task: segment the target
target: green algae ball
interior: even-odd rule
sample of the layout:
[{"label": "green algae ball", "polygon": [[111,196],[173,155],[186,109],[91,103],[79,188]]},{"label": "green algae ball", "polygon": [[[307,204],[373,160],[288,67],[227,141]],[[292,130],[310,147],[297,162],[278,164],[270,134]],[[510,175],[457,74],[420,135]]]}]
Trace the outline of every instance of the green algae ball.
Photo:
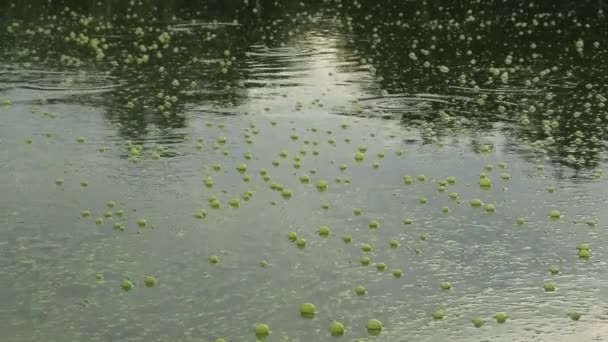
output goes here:
[{"label": "green algae ball", "polygon": [[228,203],[231,207],[235,207],[235,208],[240,206],[240,200],[237,198],[233,198],[229,200]]},{"label": "green algae ball", "polygon": [[459,196],[457,192],[453,192],[448,195],[449,198],[455,200],[456,198],[457,200]]},{"label": "green algae ball", "polygon": [[364,252],[369,252],[373,250],[371,249],[373,249],[371,245],[367,243],[363,243],[362,245],[361,243],[361,250]]},{"label": "green algae ball", "polygon": [[303,315],[308,316],[312,316],[316,314],[316,308],[314,304],[307,302],[300,305],[300,313]]},{"label": "green algae ball", "polygon": [[359,152],[357,152],[354,156],[355,161],[360,162],[364,160],[365,156],[363,153]]},{"label": "green algae ball", "polygon": [[395,248],[399,247],[399,245],[400,245],[398,240],[394,239],[393,238],[390,242],[390,247]]},{"label": "green algae ball", "polygon": [[329,330],[331,335],[334,336],[341,336],[344,334],[345,330],[345,328],[343,324],[337,321],[332,321],[329,326]]},{"label": "green algae ball", "polygon": [[345,243],[350,243],[352,240],[352,236],[348,234],[344,234],[342,238]]},{"label": "green algae ball", "polygon": [[379,226],[379,222],[375,220],[371,220],[373,221],[370,221],[368,225],[369,227],[369,228],[373,229],[377,229]]},{"label": "green algae ball", "polygon": [[82,143],[86,142],[86,138],[84,137],[79,137],[75,140],[77,140],[77,142]]},{"label": "green algae ball", "polygon": [[145,227],[147,224],[147,220],[145,219],[139,219],[137,222],[138,226],[143,227]]},{"label": "green algae ball", "polygon": [[549,292],[554,291],[555,291],[556,288],[554,283],[552,282],[545,282],[543,286],[545,291]]},{"label": "green algae ball", "polygon": [[407,175],[405,176],[403,176],[403,180],[405,184],[412,184],[413,182],[413,178],[411,176]]},{"label": "green algae ball", "polygon": [[365,153],[367,150],[367,146],[363,145],[360,145],[358,149],[361,153]]},{"label": "green algae ball", "polygon": [[486,211],[491,213],[494,212],[495,212],[496,208],[494,204],[488,203],[490,204],[486,204],[485,209]]},{"label": "green algae ball", "polygon": [[300,182],[304,183],[308,183],[310,181],[310,177],[307,175],[303,175],[299,177],[300,181]]},{"label": "green algae ball", "polygon": [[590,245],[587,243],[582,243],[577,246],[578,251],[579,250],[590,250]]},{"label": "green algae ball", "polygon": [[376,268],[380,271],[381,271],[385,270],[386,266],[386,264],[382,262],[378,262],[380,263],[376,263]]},{"label": "green algae ball", "polygon": [[217,264],[219,261],[219,257],[215,255],[213,255],[209,257],[209,262],[212,264]]},{"label": "green algae ball", "polygon": [[551,266],[549,269],[550,273],[554,275],[559,274],[560,270],[559,267],[555,266]]},{"label": "green algae ball", "polygon": [[363,266],[368,266],[371,261],[371,259],[367,256],[363,256],[360,261]]},{"label": "green algae ball", "polygon": [[120,217],[124,215],[124,210],[116,210],[114,213],[115,215]]},{"label": "green algae ball", "polygon": [[519,217],[516,219],[516,223],[519,225],[523,225],[526,221],[527,220],[523,217]]},{"label": "green algae ball", "polygon": [[319,191],[323,191],[327,189],[328,185],[328,182],[325,180],[319,180],[316,185],[316,186]]},{"label": "green algae ball", "polygon": [[492,185],[492,183],[490,179],[486,177],[482,177],[484,178],[480,178],[479,183],[480,187],[485,188],[490,188]]},{"label": "green algae ball", "polygon": [[115,222],[113,226],[114,228],[115,229],[119,230],[123,230],[125,229],[121,223],[116,222],[116,224]]},{"label": "green algae ball", "polygon": [[443,213],[447,213],[450,212],[450,208],[446,206],[443,206],[441,209],[441,210]]},{"label": "green algae ball", "polygon": [[321,207],[324,209],[328,209],[330,208],[330,204],[328,203],[322,203]]},{"label": "green algae ball", "polygon": [[217,338],[215,342],[226,342],[226,340],[222,338]]},{"label": "green algae ball", "polygon": [[484,203],[479,199],[471,199],[470,201],[470,205],[474,207],[478,207],[482,205]]},{"label": "green algae ball", "polygon": [[440,320],[444,318],[444,313],[442,311],[438,310],[438,311],[433,312],[432,317],[436,320]]},{"label": "green algae ball", "polygon": [[404,224],[409,225],[413,223],[413,220],[410,218],[404,218],[403,221]]},{"label": "green algae ball", "polygon": [[210,205],[212,208],[216,209],[220,207],[220,203],[218,199],[213,199],[212,201],[211,199]]},{"label": "green algae ball", "polygon": [[382,330],[383,326],[380,320],[376,319],[370,319],[369,321],[368,319],[367,328],[369,330],[378,330],[378,331]]},{"label": "green algae ball", "polygon": [[504,180],[508,180],[511,179],[511,175],[507,173],[503,173],[499,176]]},{"label": "green algae ball", "polygon": [[428,199],[425,197],[421,197],[418,199],[419,203],[424,204],[428,203]]},{"label": "green algae ball", "polygon": [[479,151],[482,152],[486,153],[487,152],[491,151],[491,147],[488,145],[482,145],[479,147]]},{"label": "green algae ball", "polygon": [[287,199],[291,198],[293,193],[292,190],[288,189],[283,189],[281,193],[282,197],[286,199]]},{"label": "green algae ball", "polygon": [[574,311],[567,314],[569,318],[575,321],[577,321],[581,318],[581,314],[575,311]]},{"label": "green algae ball", "polygon": [[495,314],[494,318],[496,319],[497,323],[505,323],[508,318],[508,315],[504,312],[499,312]]},{"label": "green algae ball", "polygon": [[106,206],[108,206],[110,208],[116,207],[115,206],[116,203],[113,201],[108,201],[107,203],[106,201]]},{"label": "green algae ball", "polygon": [[55,184],[60,185],[64,184],[63,183],[63,179],[61,178],[57,178],[56,177]]},{"label": "green algae ball", "polygon": [[202,209],[195,215],[195,216],[200,219],[205,218],[207,214],[206,210]]},{"label": "green algae ball", "polygon": [[362,214],[362,209],[358,208],[357,208],[353,209],[354,216],[355,215],[357,215],[358,216]]},{"label": "green algae ball", "polygon": [[270,333],[270,329],[268,325],[266,324],[261,323],[255,325],[255,332],[256,336],[261,337],[266,336]]},{"label": "green algae ball", "polygon": [[306,240],[302,238],[298,238],[296,241],[296,245],[301,248],[304,248],[306,246],[307,242]]},{"label": "green algae ball", "polygon": [[292,231],[288,233],[287,236],[290,241],[296,241],[298,238],[298,236],[296,232],[294,231]]},{"label": "green algae ball", "polygon": [[239,164],[236,169],[238,170],[236,171],[243,173],[247,171],[247,165],[243,163],[241,164]]},{"label": "green algae ball", "polygon": [[590,257],[590,251],[588,250],[579,250],[578,255],[581,258],[585,259]]},{"label": "green algae ball", "polygon": [[400,269],[394,269],[392,273],[394,277],[398,278],[402,276],[403,275],[403,271]]},{"label": "green algae ball", "polygon": [[89,217],[91,214],[89,210],[84,210],[81,212],[81,216],[84,217]]},{"label": "green algae ball", "polygon": [[145,285],[149,287],[153,287],[156,283],[156,278],[153,276],[146,276],[144,279],[144,281]]},{"label": "green algae ball", "polygon": [[561,212],[558,210],[551,210],[549,214],[549,217],[553,219],[559,219],[561,216]]},{"label": "green algae ball", "polygon": [[277,160],[273,160],[272,163],[273,167],[274,165],[275,167],[280,165],[280,162]]},{"label": "green algae ball", "polygon": [[376,169],[379,168],[380,164],[378,162],[374,162],[372,165],[372,167]]},{"label": "green algae ball", "polygon": [[474,318],[470,321],[472,322],[474,326],[478,328],[483,326],[485,324],[485,320],[484,319],[480,317],[475,317],[477,318]]},{"label": "green algae ball", "polygon": [[99,224],[103,224],[104,220],[101,218],[96,218],[95,221],[95,223],[99,225]]},{"label": "green algae ball", "polygon": [[443,290],[448,290],[452,288],[452,287],[451,283],[446,281],[447,282],[442,282],[441,285],[440,285]]},{"label": "green algae ball", "polygon": [[355,288],[355,290],[356,294],[360,296],[364,295],[367,291],[365,287],[361,285],[360,285]]},{"label": "green algae ball", "polygon": [[104,216],[107,218],[109,218],[113,216],[113,213],[110,211],[108,211],[104,213]]},{"label": "green algae ball", "polygon": [[320,236],[327,237],[330,233],[331,232],[329,227],[327,226],[320,226],[318,230],[318,233]]},{"label": "green algae ball", "polygon": [[87,187],[89,184],[89,182],[88,181],[84,181],[79,184],[83,187]]},{"label": "green algae ball", "polygon": [[220,171],[221,169],[221,164],[217,163],[213,164],[213,169],[216,171]]},{"label": "green algae ball", "polygon": [[439,186],[438,189],[439,192],[444,192],[446,191],[446,187],[444,186]]},{"label": "green algae ball", "polygon": [[418,181],[423,182],[427,180],[426,176],[422,174],[417,176]]},{"label": "green algae ball", "polygon": [[121,283],[121,285],[120,285],[123,290],[127,291],[131,290],[134,286],[132,282],[128,279],[124,279]]}]

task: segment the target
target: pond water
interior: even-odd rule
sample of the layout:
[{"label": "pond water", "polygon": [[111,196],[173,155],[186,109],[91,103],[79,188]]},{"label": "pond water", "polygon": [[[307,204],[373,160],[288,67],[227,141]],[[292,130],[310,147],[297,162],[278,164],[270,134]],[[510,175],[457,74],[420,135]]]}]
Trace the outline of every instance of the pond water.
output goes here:
[{"label": "pond water", "polygon": [[[608,279],[606,238],[608,187],[606,180],[608,33],[603,1],[583,2],[419,1],[84,1],[0,2],[0,340],[8,341],[337,341],[608,341]],[[299,306],[313,302],[317,314],[303,317]],[[343,324],[344,333],[331,335],[329,327],[334,320]],[[256,334],[256,324],[268,324],[270,335]],[[380,319],[383,329],[367,329],[370,319]],[[290,231],[303,240],[290,241]]]}]

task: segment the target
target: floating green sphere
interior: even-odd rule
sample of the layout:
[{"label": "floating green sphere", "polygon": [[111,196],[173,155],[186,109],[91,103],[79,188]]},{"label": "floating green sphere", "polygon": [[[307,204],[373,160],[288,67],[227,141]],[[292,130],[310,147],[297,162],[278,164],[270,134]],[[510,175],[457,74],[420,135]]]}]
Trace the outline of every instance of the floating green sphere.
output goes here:
[{"label": "floating green sphere", "polygon": [[488,203],[487,205],[486,203],[485,209],[486,211],[492,213],[490,212],[495,212],[496,208],[494,204]]},{"label": "floating green sphere", "polygon": [[366,292],[367,291],[365,287],[361,285],[360,285],[355,288],[355,291],[358,296],[359,295],[364,295]]},{"label": "floating green sphere", "polygon": [[444,290],[448,290],[452,288],[452,287],[451,283],[446,281],[447,282],[442,282],[441,284],[441,288]]},{"label": "floating green sphere", "polygon": [[577,321],[581,318],[581,314],[575,311],[571,311],[573,312],[568,313],[568,318],[569,316],[572,320]]},{"label": "floating green sphere", "polygon": [[101,218],[96,218],[95,221],[96,224],[103,224],[104,220]]},{"label": "floating green sphere", "polygon": [[551,266],[549,269],[550,273],[554,275],[559,274],[560,270],[559,267],[555,266]]},{"label": "floating green sphere", "polygon": [[376,319],[369,319],[367,325],[368,330],[382,330],[383,326],[380,320]]},{"label": "floating green sphere", "polygon": [[507,314],[504,312],[499,312],[495,314],[494,318],[496,319],[497,323],[505,323],[508,318]]},{"label": "floating green sphere", "polygon": [[308,302],[306,303],[301,304],[300,309],[300,313],[303,315],[309,315],[311,316],[316,314],[316,308],[314,304]]},{"label": "floating green sphere", "polygon": [[367,256],[363,256],[360,261],[363,266],[368,266],[371,261],[371,259]]},{"label": "floating green sphere", "polygon": [[226,342],[226,340],[222,338],[217,338],[215,342]]},{"label": "floating green sphere", "polygon": [[131,290],[134,286],[132,282],[128,279],[124,279],[121,283],[121,285],[120,285],[123,290],[127,291]]},{"label": "floating green sphere", "polygon": [[242,172],[240,173],[245,172],[246,172],[247,168],[247,165],[243,163],[237,166],[237,171]]},{"label": "floating green sphere", "polygon": [[516,219],[516,223],[519,225],[523,225],[526,221],[527,220],[523,217],[519,217]]},{"label": "floating green sphere", "polygon": [[427,180],[425,179],[427,179],[425,175],[422,174],[417,176],[418,181],[423,182]]},{"label": "floating green sphere", "polygon": [[590,257],[590,251],[588,250],[579,250],[578,255],[581,258],[585,259]]},{"label": "floating green sphere", "polygon": [[219,257],[215,255],[213,255],[209,257],[209,262],[212,264],[217,264],[219,261]]},{"label": "floating green sphere", "polygon": [[91,213],[90,212],[89,210],[84,210],[81,212],[81,216],[84,217],[89,217]]},{"label": "floating green sphere", "polygon": [[97,273],[96,276],[96,280],[101,281],[105,280],[104,279],[104,277],[102,273]]},{"label": "floating green sphere", "polygon": [[363,243],[362,245],[361,243],[361,248],[363,252],[369,252],[373,250],[371,249],[373,249],[371,245],[367,243]]},{"label": "floating green sphere", "polygon": [[318,233],[320,236],[327,237],[330,233],[331,232],[329,227],[327,226],[322,226],[318,228]]},{"label": "floating green sphere", "polygon": [[458,197],[459,197],[457,192],[453,192],[451,193],[447,196],[451,199],[458,199]]},{"label": "floating green sphere", "polygon": [[307,242],[306,240],[302,238],[298,238],[296,241],[296,245],[301,248],[304,248],[306,246]]},{"label": "floating green sphere", "polygon": [[266,336],[270,333],[270,329],[268,325],[267,324],[259,323],[261,324],[256,324],[255,329],[255,335],[261,337]]},{"label": "floating green sphere", "polygon": [[330,334],[333,336],[341,336],[344,334],[345,330],[345,328],[343,324],[339,322],[335,321],[334,321],[330,323],[329,328]]},{"label": "floating green sphere", "polygon": [[316,185],[317,189],[320,191],[326,190],[328,186],[328,182],[324,180],[319,180]]},{"label": "floating green sphere", "polygon": [[424,204],[428,203],[428,199],[425,197],[419,197],[419,203]]},{"label": "floating green sphere", "polygon": [[144,280],[144,283],[149,287],[153,287],[156,283],[156,278],[153,276],[146,276]]},{"label": "floating green sphere", "polygon": [[398,278],[402,276],[403,275],[403,271],[400,269],[394,269],[393,272],[392,271],[394,277]]},{"label": "floating green sphere", "polygon": [[474,317],[471,321],[475,327],[479,328],[485,324],[485,320],[483,318],[479,317],[475,318]]},{"label": "floating green sphere", "polygon": [[441,210],[443,213],[447,213],[451,211],[450,210],[448,206],[443,206],[441,209]]},{"label": "floating green sphere", "polygon": [[555,219],[559,219],[561,216],[561,212],[558,210],[551,210],[549,214],[550,218]]},{"label": "floating green sphere", "polygon": [[436,320],[440,320],[444,318],[444,313],[442,311],[438,310],[438,311],[433,312],[432,317]]},{"label": "floating green sphere", "polygon": [[476,207],[478,207],[482,205],[484,203],[479,199],[471,199],[470,202],[471,206]]},{"label": "floating green sphere", "polygon": [[543,288],[544,286],[545,291],[549,292],[551,291],[555,291],[555,284],[552,282],[545,282]]},{"label": "floating green sphere", "polygon": [[479,185],[483,188],[487,188],[491,187],[492,183],[490,179],[486,177],[482,178],[480,178],[479,183]]},{"label": "floating green sphere", "polygon": [[344,234],[342,238],[345,243],[350,243],[352,240],[352,236],[348,234]]},{"label": "floating green sphere", "polygon": [[376,263],[376,268],[381,271],[385,270],[386,266],[386,264],[382,262],[378,262],[380,263]]},{"label": "floating green sphere", "polygon": [[407,175],[403,177],[403,180],[405,184],[412,184],[413,182],[413,178],[411,176]]},{"label": "floating green sphere", "polygon": [[377,229],[379,226],[379,222],[375,220],[373,220],[369,222],[369,228],[373,229]]},{"label": "floating green sphere", "polygon": [[362,209],[358,208],[355,208],[353,211],[354,215],[358,215],[357,216],[362,214]]},{"label": "floating green sphere", "polygon": [[298,238],[298,236],[296,232],[294,231],[292,231],[288,233],[287,236],[290,241],[296,241]]},{"label": "floating green sphere", "polygon": [[147,224],[147,220],[145,219],[139,219],[137,222],[138,226],[143,227],[145,227]]},{"label": "floating green sphere", "polygon": [[396,248],[400,246],[398,245],[400,245],[398,240],[394,239],[393,238],[390,242],[390,246],[393,248]]},{"label": "floating green sphere", "polygon": [[113,208],[115,206],[115,202],[113,201],[110,201],[106,202],[106,204],[109,208]]},{"label": "floating green sphere", "polygon": [[590,250],[590,245],[587,243],[582,243],[577,246],[578,251],[579,250]]},{"label": "floating green sphere", "polygon": [[409,225],[413,223],[413,220],[410,218],[404,218],[403,221],[404,224]]},{"label": "floating green sphere", "polygon": [[304,183],[308,183],[310,181],[310,177],[307,175],[303,175],[299,177],[300,181],[300,182]]}]

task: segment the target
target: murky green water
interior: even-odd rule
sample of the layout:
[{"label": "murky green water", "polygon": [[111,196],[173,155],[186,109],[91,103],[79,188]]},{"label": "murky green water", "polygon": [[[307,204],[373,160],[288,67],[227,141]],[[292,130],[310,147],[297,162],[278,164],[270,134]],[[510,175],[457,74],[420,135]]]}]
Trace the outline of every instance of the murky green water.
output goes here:
[{"label": "murky green water", "polygon": [[[602,341],[608,337],[608,274],[605,261],[608,188],[605,175],[608,112],[606,108],[606,19],[599,3],[531,2],[514,7],[495,2],[313,1],[185,2],[54,1],[0,3],[0,304],[0,341],[17,341],[256,341],[255,324],[269,324],[268,341]],[[334,319],[345,326],[344,336],[332,337],[328,327]],[[315,318],[300,317],[300,304],[315,303]],[[291,230],[307,242],[303,249],[287,238]],[[369,319],[380,319],[382,332],[367,330]],[[498,311],[509,315],[505,324],[495,322]],[[580,243],[589,243],[589,257],[578,251]],[[491,188],[479,187],[484,174],[491,180]],[[120,287],[126,278],[135,285],[129,292]],[[478,316],[486,321],[479,329],[470,321]],[[318,234],[321,225],[330,227],[329,237]],[[146,286],[145,276],[155,276],[155,286]],[[327,190],[316,189],[321,180],[327,181]],[[482,207],[471,206],[471,199],[481,199]],[[364,255],[372,259],[367,267],[360,263]],[[367,289],[363,296],[355,292],[359,284]],[[559,210],[562,217],[550,219],[552,210]],[[365,242],[374,249],[362,252]],[[440,310],[444,319],[432,318]]]}]

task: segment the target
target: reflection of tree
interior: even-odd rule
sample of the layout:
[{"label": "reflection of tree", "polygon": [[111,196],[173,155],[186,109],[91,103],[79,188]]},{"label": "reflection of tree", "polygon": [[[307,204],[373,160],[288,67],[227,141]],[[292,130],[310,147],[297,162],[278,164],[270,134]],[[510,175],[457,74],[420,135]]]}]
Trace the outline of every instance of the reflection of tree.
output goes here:
[{"label": "reflection of tree", "polygon": [[185,0],[146,0],[133,2],[118,0],[98,1],[67,0],[51,2],[40,0],[19,2],[13,7],[7,4],[0,4],[0,8],[10,24],[17,23],[0,42],[6,60],[39,64],[55,70],[87,70],[92,73],[107,74],[114,82],[115,88],[94,105],[103,105],[108,119],[119,127],[119,132],[126,137],[135,138],[146,133],[150,125],[167,130],[186,126],[186,104],[193,103],[225,107],[237,105],[247,97],[245,80],[249,78],[249,71],[245,64],[246,49],[255,42],[272,43],[267,37],[274,37],[277,43],[295,23],[281,20],[286,11],[299,9],[299,1],[281,1],[278,5],[268,0],[252,0],[245,4],[240,0],[212,0],[200,2]]},{"label": "reflection of tree", "polygon": [[[605,17],[598,16],[596,3],[582,2],[559,3],[554,2],[520,3],[515,7],[489,2],[458,1],[438,2],[421,1],[417,2],[390,0],[380,3],[375,2],[343,3],[342,16],[352,18],[347,26],[353,37],[351,50],[355,50],[372,66],[382,89],[390,94],[413,94],[428,93],[467,96],[470,100],[449,100],[449,104],[429,101],[430,108],[419,113],[407,112],[402,114],[401,120],[408,124],[419,122],[433,123],[437,136],[441,136],[457,125],[476,131],[486,131],[499,122],[508,122],[513,125],[501,125],[508,139],[528,141],[540,151],[546,151],[554,161],[573,166],[593,166],[597,164],[600,148],[608,136],[604,127],[606,123],[605,111],[595,95],[603,93],[606,82],[606,49],[592,48],[593,41],[603,42],[606,29]],[[586,41],[583,54],[576,52],[575,42],[582,37]],[[505,71],[509,72],[509,79],[504,85],[499,76]],[[578,85],[569,89],[562,86],[568,81]],[[498,68],[500,74],[492,75],[488,70],[493,67]],[[513,64],[506,65],[506,56],[512,56]],[[450,70],[443,74],[439,68],[443,64]],[[443,110],[451,117],[447,120],[439,113]],[[572,70],[575,76],[566,76],[566,70]],[[592,90],[585,88],[586,83],[593,84]]]}]

